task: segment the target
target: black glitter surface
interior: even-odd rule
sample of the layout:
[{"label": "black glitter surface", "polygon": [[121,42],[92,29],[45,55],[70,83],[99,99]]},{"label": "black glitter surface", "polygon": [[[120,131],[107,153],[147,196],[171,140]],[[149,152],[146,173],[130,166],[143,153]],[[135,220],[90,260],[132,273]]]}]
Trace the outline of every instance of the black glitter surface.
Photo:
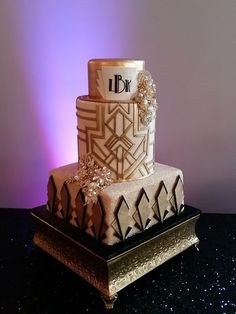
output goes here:
[{"label": "black glitter surface", "polygon": [[0,214],[0,313],[13,314],[18,313],[33,314],[112,313],[110,314],[137,313],[143,314],[150,313],[223,313],[229,314],[236,313],[236,215],[228,214],[202,214],[197,226],[197,234],[200,240],[199,252],[191,248],[168,261],[151,272],[119,292],[113,310],[105,310],[98,291],[63,265],[32,244],[32,239],[34,231],[34,226],[29,210],[17,209],[1,209]]}]

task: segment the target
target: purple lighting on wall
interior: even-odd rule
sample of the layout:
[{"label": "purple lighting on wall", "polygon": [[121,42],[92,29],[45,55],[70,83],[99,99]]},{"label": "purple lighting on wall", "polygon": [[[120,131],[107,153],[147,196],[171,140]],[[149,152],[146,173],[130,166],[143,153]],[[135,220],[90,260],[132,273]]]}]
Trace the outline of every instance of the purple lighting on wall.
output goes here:
[{"label": "purple lighting on wall", "polygon": [[[24,207],[32,207],[46,202],[46,189],[49,169],[77,161],[76,98],[80,95],[87,94],[87,63],[90,58],[123,57],[122,53],[124,40],[121,35],[126,23],[115,24],[111,11],[115,14],[114,5],[107,1],[101,9],[101,2],[91,1],[33,1],[21,0],[20,2],[10,1],[2,4],[2,31],[7,33],[3,54],[6,58],[5,67],[6,76],[5,83],[9,89],[5,89],[9,104],[6,120],[16,121],[14,128],[9,128],[9,134],[13,141],[6,141],[6,157],[2,156],[2,161],[11,165],[11,171],[18,173],[14,180],[9,176],[9,170],[6,166],[2,174],[2,180],[5,184],[1,188],[4,196],[1,206]],[[119,34],[113,43],[114,33]],[[124,19],[129,14],[128,10],[123,15]],[[11,194],[7,187],[11,185]],[[14,199],[12,199],[12,191],[14,191]]]},{"label": "purple lighting on wall", "polygon": [[[112,57],[113,53],[111,52],[112,46],[107,38],[112,37],[111,25],[107,28],[107,23],[105,18],[106,12],[97,21],[97,13],[96,9],[100,9],[98,3],[93,3],[93,9],[89,13],[89,21],[87,15],[80,13],[87,9],[88,5],[84,3],[78,7],[75,1],[70,7],[66,2],[57,6],[56,11],[53,2],[37,2],[31,3],[27,1],[23,1],[24,5],[20,7],[17,16],[21,41],[22,59],[29,84],[29,89],[33,90],[34,96],[34,100],[32,104],[32,109],[39,129],[47,148],[47,157],[55,167],[64,163],[72,162],[77,160],[77,151],[75,103],[77,95],[87,94],[87,62],[90,58],[108,56]],[[99,24],[100,32],[95,31],[95,25],[91,22],[96,20]],[[116,46],[114,50],[114,56],[120,53]],[[102,37],[98,36],[98,33],[102,33]],[[33,22],[30,27],[29,22]]]}]

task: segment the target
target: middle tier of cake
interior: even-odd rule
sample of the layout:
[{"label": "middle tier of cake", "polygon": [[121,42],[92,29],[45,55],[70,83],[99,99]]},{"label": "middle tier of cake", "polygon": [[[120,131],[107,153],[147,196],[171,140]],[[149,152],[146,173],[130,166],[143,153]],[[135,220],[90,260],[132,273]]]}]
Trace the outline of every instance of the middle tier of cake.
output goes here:
[{"label": "middle tier of cake", "polygon": [[86,96],[82,96],[77,99],[78,137],[78,142],[79,160],[89,153],[99,166],[108,168],[111,172],[113,181],[136,180],[151,175],[154,171],[154,151],[155,129],[155,118],[147,125],[141,123],[138,104],[133,101],[117,102],[92,100]]},{"label": "middle tier of cake", "polygon": [[94,203],[85,204],[85,198],[78,182],[68,183],[68,179],[76,173],[79,164],[76,163],[58,168],[51,171],[48,186],[48,209],[52,214],[57,216],[78,228],[80,232],[89,234],[98,241],[108,245],[112,245],[123,241],[134,234],[143,232],[150,227],[156,224],[161,223],[172,216],[177,215],[184,210],[183,174],[181,170],[176,168],[156,163],[154,166],[154,173],[146,178],[129,182],[122,182],[114,183],[107,187],[99,193],[98,201]]}]

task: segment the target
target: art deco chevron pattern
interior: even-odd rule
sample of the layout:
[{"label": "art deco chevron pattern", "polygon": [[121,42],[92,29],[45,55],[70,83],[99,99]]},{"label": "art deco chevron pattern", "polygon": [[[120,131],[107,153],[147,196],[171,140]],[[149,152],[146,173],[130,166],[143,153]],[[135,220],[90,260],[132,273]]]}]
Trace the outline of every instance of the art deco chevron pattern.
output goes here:
[{"label": "art deco chevron pattern", "polygon": [[69,190],[66,183],[62,185],[60,192],[57,189],[52,176],[51,175],[48,185],[48,210],[52,213],[64,220],[69,222],[78,228],[81,232],[85,232],[89,234],[97,240],[106,243],[107,231],[115,240],[114,242],[124,241],[128,237],[133,234],[143,231],[153,225],[164,222],[170,217],[179,215],[184,209],[184,204],[183,183],[180,176],[177,176],[172,186],[168,189],[163,181],[160,182],[153,197],[151,202],[145,187],[138,191],[134,200],[135,208],[130,208],[131,200],[128,195],[121,195],[116,204],[114,212],[109,208],[105,208],[103,199],[100,196],[97,203],[92,205],[85,205],[84,196],[81,190],[79,189],[74,199]]},{"label": "art deco chevron pattern", "polygon": [[154,121],[149,127],[145,127],[140,123],[138,115],[138,108],[136,103],[100,103],[78,100],[77,105],[78,129],[79,156],[90,153],[100,166],[105,166],[110,169],[115,180],[132,179],[136,179],[147,176],[153,172],[154,163],[153,158],[153,152],[155,125]]}]

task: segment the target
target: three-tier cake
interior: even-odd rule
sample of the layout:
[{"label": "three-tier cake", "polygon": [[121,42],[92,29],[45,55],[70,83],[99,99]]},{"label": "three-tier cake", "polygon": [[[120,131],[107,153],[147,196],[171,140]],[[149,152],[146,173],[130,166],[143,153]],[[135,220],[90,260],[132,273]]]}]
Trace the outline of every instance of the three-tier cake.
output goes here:
[{"label": "three-tier cake", "polygon": [[88,61],[89,95],[78,97],[76,105],[78,137],[78,162],[60,167],[50,171],[48,186],[48,200],[46,205],[35,208],[32,212],[36,227],[33,242],[41,248],[91,284],[99,291],[107,309],[112,308],[119,291],[176,255],[199,242],[195,232],[195,226],[201,211],[184,204],[183,175],[181,170],[155,162],[154,152],[156,133],[155,126],[157,106],[156,99],[156,88],[150,73],[145,70],[144,61],[117,59],[99,59]]},{"label": "three-tier cake", "polygon": [[178,216],[184,209],[183,175],[181,170],[155,162],[154,151],[156,134],[155,130],[156,112],[158,108],[156,101],[156,87],[149,72],[145,70],[144,61],[138,60],[114,59],[95,59],[88,62],[89,96],[79,96],[76,103],[78,138],[78,162],[60,167],[51,171],[49,176],[47,209],[53,215],[76,227],[79,233],[88,235],[99,242],[109,245],[124,241],[135,234],[142,233],[153,225],[161,224],[170,217]]}]

